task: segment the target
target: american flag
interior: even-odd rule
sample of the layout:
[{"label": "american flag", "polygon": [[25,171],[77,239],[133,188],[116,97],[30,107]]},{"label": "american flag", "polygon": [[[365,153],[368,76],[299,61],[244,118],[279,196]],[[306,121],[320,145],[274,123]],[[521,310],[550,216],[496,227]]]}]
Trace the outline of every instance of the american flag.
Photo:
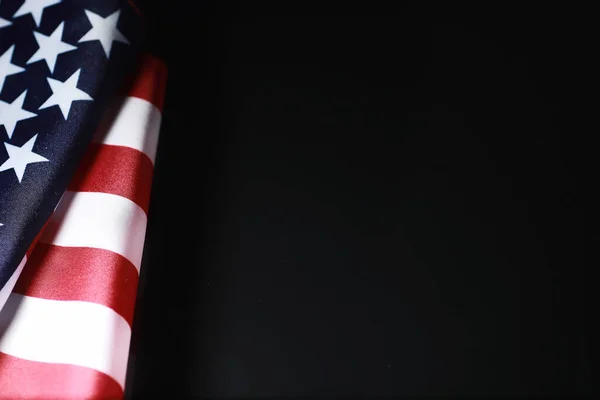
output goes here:
[{"label": "american flag", "polygon": [[151,183],[166,80],[166,66],[158,58],[140,52],[144,29],[139,10],[128,1],[0,0],[0,140],[0,263],[0,364],[0,398],[102,398],[123,396],[133,313],[145,234]]}]

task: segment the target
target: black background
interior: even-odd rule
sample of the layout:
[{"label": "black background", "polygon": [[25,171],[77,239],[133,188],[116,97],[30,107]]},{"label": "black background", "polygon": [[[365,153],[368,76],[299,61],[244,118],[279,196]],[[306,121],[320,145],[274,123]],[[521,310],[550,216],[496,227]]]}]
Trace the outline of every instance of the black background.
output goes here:
[{"label": "black background", "polygon": [[145,14],[155,23],[152,49],[167,60],[170,74],[157,160],[127,389],[130,395],[230,397],[369,395],[571,395],[595,393],[593,351],[596,338],[589,332],[592,277],[591,245],[597,244],[594,184],[597,180],[595,129],[583,122],[596,111],[582,99],[594,94],[589,79],[595,44],[583,9],[572,18],[564,9],[460,8],[431,4],[400,9],[330,9],[298,3],[284,10],[255,4],[218,6],[213,2],[144,2]]}]

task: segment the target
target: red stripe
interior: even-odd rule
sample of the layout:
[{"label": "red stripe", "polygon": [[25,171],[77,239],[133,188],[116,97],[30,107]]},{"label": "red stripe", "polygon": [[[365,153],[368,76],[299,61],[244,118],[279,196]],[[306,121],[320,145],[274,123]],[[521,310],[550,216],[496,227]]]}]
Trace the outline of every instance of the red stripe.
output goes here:
[{"label": "red stripe", "polygon": [[81,192],[100,192],[118,195],[126,198],[138,204],[147,214],[150,197],[153,169],[153,165],[148,156],[137,150],[126,147],[92,143],[88,147],[80,165],[69,186],[69,190]]},{"label": "red stripe", "polygon": [[146,100],[156,106],[159,110],[163,110],[167,78],[167,68],[163,60],[149,54],[144,54],[141,58],[138,68],[133,75],[127,82],[131,82],[125,90],[128,96],[136,97]]},{"label": "red stripe", "polygon": [[134,0],[128,0],[128,3],[137,14],[141,16],[142,15],[141,11],[137,5],[136,5]]},{"label": "red stripe", "polygon": [[131,326],[133,317],[138,281],[138,272],[131,262],[116,253],[101,249],[80,247],[64,247],[42,243],[38,243],[26,264],[13,292],[33,297],[55,300],[76,300],[90,302],[107,306],[122,316]]},{"label": "red stripe", "polygon": [[51,217],[44,223],[44,224],[36,236],[33,240],[28,249],[26,252],[26,257],[29,259],[30,256],[34,250],[44,230],[48,225],[50,221]]},{"label": "red stripe", "polygon": [[0,396],[4,399],[23,399],[27,398],[46,399],[91,399],[122,398],[124,394],[122,389],[116,381],[107,375],[92,369],[73,365],[44,363],[26,360],[0,353]]}]

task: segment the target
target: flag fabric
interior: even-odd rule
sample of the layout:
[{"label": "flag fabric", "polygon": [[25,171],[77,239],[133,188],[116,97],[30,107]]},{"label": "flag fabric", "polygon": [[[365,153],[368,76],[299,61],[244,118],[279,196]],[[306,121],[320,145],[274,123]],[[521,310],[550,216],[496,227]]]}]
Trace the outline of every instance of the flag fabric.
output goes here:
[{"label": "flag fabric", "polygon": [[153,167],[159,130],[167,69],[160,60],[147,55],[142,61],[140,71],[125,98],[118,98],[108,110],[72,181],[28,258],[17,284],[0,314],[0,398],[90,398],[123,397],[132,321],[144,240]]},{"label": "flag fabric", "polygon": [[152,176],[166,82],[166,67],[162,61],[150,55],[140,56],[135,43],[140,40],[142,29],[137,9],[128,2],[112,1],[0,0],[0,134],[3,144],[0,149],[0,306],[4,306],[0,311],[0,398],[123,398],[133,314],[144,241]]},{"label": "flag fabric", "polygon": [[66,188],[109,102],[133,67],[143,35],[143,23],[140,16],[129,2],[114,0],[0,0],[0,141],[0,244],[0,308],[6,300],[23,264],[24,256],[50,216]]}]

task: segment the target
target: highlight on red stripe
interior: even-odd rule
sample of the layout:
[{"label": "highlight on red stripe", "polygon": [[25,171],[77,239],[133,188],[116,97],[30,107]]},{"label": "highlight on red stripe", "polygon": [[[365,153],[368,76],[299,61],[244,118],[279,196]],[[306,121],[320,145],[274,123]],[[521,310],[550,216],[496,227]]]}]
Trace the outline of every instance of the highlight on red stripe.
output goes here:
[{"label": "highlight on red stripe", "polygon": [[152,162],[147,155],[135,149],[119,146],[91,143],[88,147],[76,172],[69,186],[68,190],[76,192],[99,192],[122,196],[132,201],[142,208],[148,214],[148,209],[152,182],[153,166]]},{"label": "highlight on red stripe", "polygon": [[119,398],[123,398],[123,391],[119,384],[109,376],[93,369],[67,364],[56,364],[31,361],[8,355],[0,352],[0,397],[8,399],[60,399]]},{"label": "highlight on red stripe", "polygon": [[140,59],[139,66],[132,77],[128,80],[129,84],[125,91],[126,95],[143,99],[155,105],[159,110],[163,110],[167,78],[167,68],[165,62],[155,56],[148,54],[144,54]]},{"label": "highlight on red stripe", "polygon": [[138,272],[134,265],[121,255],[105,250],[86,247],[65,247],[42,243],[38,243],[21,274],[13,292],[28,296],[52,300],[79,300],[103,305],[110,308],[123,317],[132,326],[138,279]]}]

